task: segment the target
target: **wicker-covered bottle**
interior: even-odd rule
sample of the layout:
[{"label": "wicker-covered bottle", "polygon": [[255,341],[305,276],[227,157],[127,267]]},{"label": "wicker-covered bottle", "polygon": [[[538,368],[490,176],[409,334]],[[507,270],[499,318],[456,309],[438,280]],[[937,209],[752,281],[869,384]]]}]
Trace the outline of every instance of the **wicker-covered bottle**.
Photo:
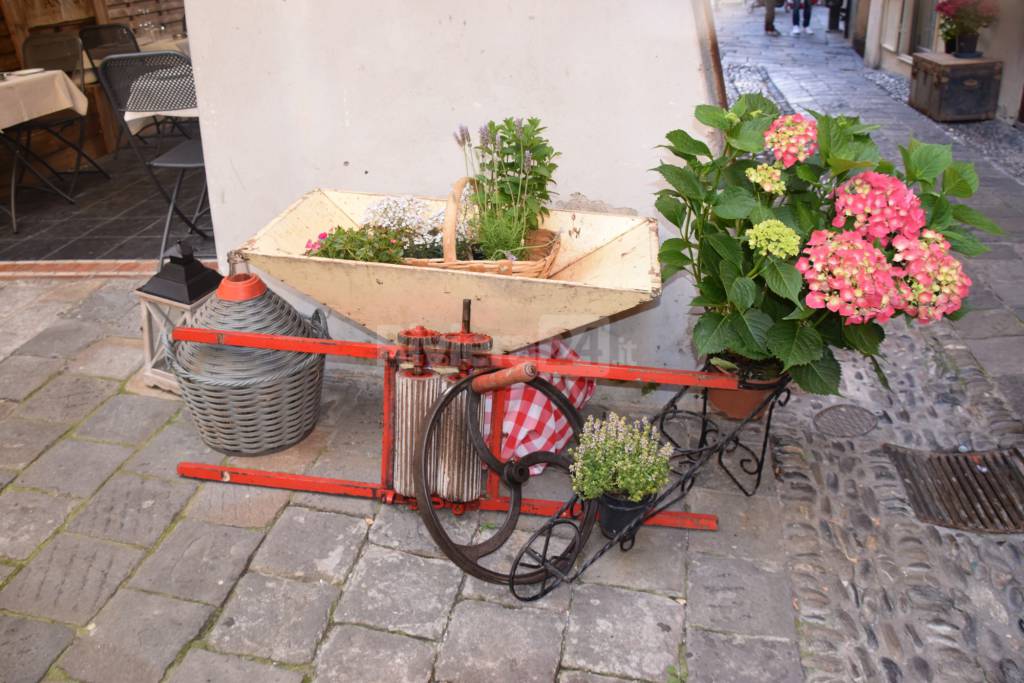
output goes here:
[{"label": "wicker-covered bottle", "polygon": [[[178,381],[184,401],[205,444],[220,452],[235,455],[260,455],[288,448],[306,437],[316,424],[320,412],[324,364],[324,355],[173,341],[168,338],[168,362]],[[318,338],[328,338],[326,317],[319,309],[310,320],[305,319],[289,304],[269,289],[256,274],[238,274],[225,278],[216,292],[194,316],[192,327]]]}]

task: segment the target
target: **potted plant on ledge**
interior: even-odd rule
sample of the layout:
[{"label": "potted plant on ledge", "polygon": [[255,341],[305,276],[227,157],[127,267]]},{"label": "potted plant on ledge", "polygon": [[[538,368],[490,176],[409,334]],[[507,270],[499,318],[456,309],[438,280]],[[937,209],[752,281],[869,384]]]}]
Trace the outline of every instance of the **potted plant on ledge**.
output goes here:
[{"label": "potted plant on ledge", "polygon": [[658,493],[669,481],[671,446],[661,444],[652,425],[644,420],[630,421],[611,412],[605,419],[588,418],[573,453],[571,472],[573,488],[580,497],[587,500],[598,499],[599,523],[604,536],[612,538],[646,513]]},{"label": "potted plant on ledge", "polygon": [[998,6],[995,0],[942,0],[935,6],[940,18],[940,30],[944,39],[953,38],[956,44],[955,57],[964,58],[977,58],[983,55],[977,49],[980,28],[988,27],[998,19]]},{"label": "potted plant on ledge", "polygon": [[[703,309],[693,331],[694,347],[711,368],[739,374],[742,387],[754,392],[758,381],[774,383],[787,375],[806,391],[824,394],[839,393],[841,371],[833,349],[851,350],[869,357],[884,382],[878,358],[884,335],[882,324],[899,314],[923,324],[958,314],[972,282],[952,252],[973,256],[989,250],[972,235],[973,228],[1000,235],[1000,228],[975,209],[954,201],[972,196],[979,182],[972,164],[953,160],[950,146],[924,144],[912,139],[902,151],[903,171],[882,158],[870,132],[878,128],[850,117],[794,114],[781,117],[775,104],[759,94],[746,94],[729,110],[707,104],[696,107],[696,119],[723,132],[724,146],[719,154],[681,129],[669,132],[667,148],[684,164],[662,164],[656,169],[670,186],[658,193],[656,208],[680,233],[663,243],[659,254],[665,278],[682,271],[690,276],[699,292],[690,305]],[[722,392],[709,398],[732,417],[747,418],[764,395]],[[745,406],[721,406],[723,394],[733,398],[748,394]]]}]

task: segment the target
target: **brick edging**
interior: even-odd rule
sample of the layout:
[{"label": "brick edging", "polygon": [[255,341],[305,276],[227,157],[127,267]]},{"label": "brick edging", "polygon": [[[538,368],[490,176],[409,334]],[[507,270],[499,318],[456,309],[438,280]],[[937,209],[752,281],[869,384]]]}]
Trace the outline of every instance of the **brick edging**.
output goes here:
[{"label": "brick edging", "polygon": [[[95,277],[117,277],[136,278],[155,274],[158,269],[158,260],[52,260],[48,261],[0,261],[0,279]],[[218,265],[216,261],[203,261],[204,265],[217,270]]]}]

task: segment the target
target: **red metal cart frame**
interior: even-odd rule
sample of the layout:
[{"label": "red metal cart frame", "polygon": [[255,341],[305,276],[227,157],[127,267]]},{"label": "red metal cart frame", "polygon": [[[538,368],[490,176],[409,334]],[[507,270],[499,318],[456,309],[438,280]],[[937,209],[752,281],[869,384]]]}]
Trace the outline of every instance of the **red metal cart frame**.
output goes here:
[{"label": "red metal cart frame", "polygon": [[[393,489],[391,461],[394,432],[393,417],[393,398],[395,375],[404,347],[394,345],[191,328],[175,328],[173,340],[230,346],[321,354],[378,361],[384,363],[383,408],[380,482],[369,482],[186,462],[178,463],[178,475],[190,478],[280,489],[376,499],[387,504],[399,503],[415,507],[415,498],[401,496]],[[540,372],[570,377],[726,389],[738,389],[737,378],[725,374],[550,358],[533,358],[516,355],[482,354],[491,368],[505,368],[532,361]],[[507,511],[511,498],[501,495],[499,475],[489,470],[485,497],[469,503],[456,503],[435,499],[435,504],[450,508],[457,514],[473,509],[488,511]],[[668,527],[712,531],[717,530],[717,516],[687,512],[665,511],[651,517],[646,524]],[[491,421],[491,450],[500,453],[501,426],[506,395],[505,390],[495,392]],[[540,499],[523,499],[521,509],[524,514],[551,516],[563,506],[564,501]]]}]

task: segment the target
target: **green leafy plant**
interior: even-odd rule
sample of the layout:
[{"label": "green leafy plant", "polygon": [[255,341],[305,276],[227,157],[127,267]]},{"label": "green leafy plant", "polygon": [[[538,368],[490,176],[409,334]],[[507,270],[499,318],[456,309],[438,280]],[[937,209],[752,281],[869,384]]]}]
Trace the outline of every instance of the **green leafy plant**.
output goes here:
[{"label": "green leafy plant", "polygon": [[409,235],[404,231],[369,225],[357,228],[347,229],[338,227],[327,233],[321,233],[316,241],[307,241],[307,255],[338,259],[398,264],[403,260],[403,246]]},{"label": "green leafy plant", "polygon": [[588,418],[579,439],[579,445],[574,449],[571,470],[573,488],[584,499],[595,499],[606,493],[637,502],[658,492],[669,480],[669,460],[672,450],[670,446],[661,444],[650,423],[644,420],[629,421],[625,418],[612,413],[605,419]]},{"label": "green leafy plant", "polygon": [[554,159],[558,156],[542,133],[545,129],[538,118],[520,119],[506,118],[500,124],[492,121],[479,129],[479,144],[473,145],[468,128],[462,127],[454,136],[464,154],[467,173],[474,181],[470,199],[474,209],[470,218],[475,238],[487,259],[520,258],[526,250],[525,239],[528,232],[537,228],[540,221],[549,212],[545,205],[549,201],[554,172],[557,168]]},{"label": "green leafy plant", "polygon": [[992,24],[998,19],[999,9],[996,0],[942,0],[935,6],[940,19],[940,30],[944,39],[954,38],[965,35],[976,35],[980,29]]},{"label": "green leafy plant", "polygon": [[972,235],[974,229],[1000,235],[1000,228],[979,212],[957,201],[969,198],[979,187],[973,164],[954,161],[950,146],[925,144],[912,139],[902,151],[903,170],[883,159],[870,134],[879,127],[862,123],[858,118],[817,114],[780,116],[776,104],[759,94],[745,94],[728,110],[707,104],[696,107],[696,119],[720,131],[725,142],[719,154],[683,130],[668,132],[666,148],[683,163],[656,167],[669,186],[657,193],[656,208],[679,233],[663,243],[659,254],[664,278],[686,272],[699,291],[690,305],[704,309],[692,332],[696,351],[721,368],[763,377],[788,372],[801,388],[814,393],[838,393],[841,371],[832,349],[850,349],[871,358],[877,370],[884,333],[880,324],[899,314],[924,323],[962,313],[961,303],[971,284],[950,250],[972,257],[988,249]]}]

